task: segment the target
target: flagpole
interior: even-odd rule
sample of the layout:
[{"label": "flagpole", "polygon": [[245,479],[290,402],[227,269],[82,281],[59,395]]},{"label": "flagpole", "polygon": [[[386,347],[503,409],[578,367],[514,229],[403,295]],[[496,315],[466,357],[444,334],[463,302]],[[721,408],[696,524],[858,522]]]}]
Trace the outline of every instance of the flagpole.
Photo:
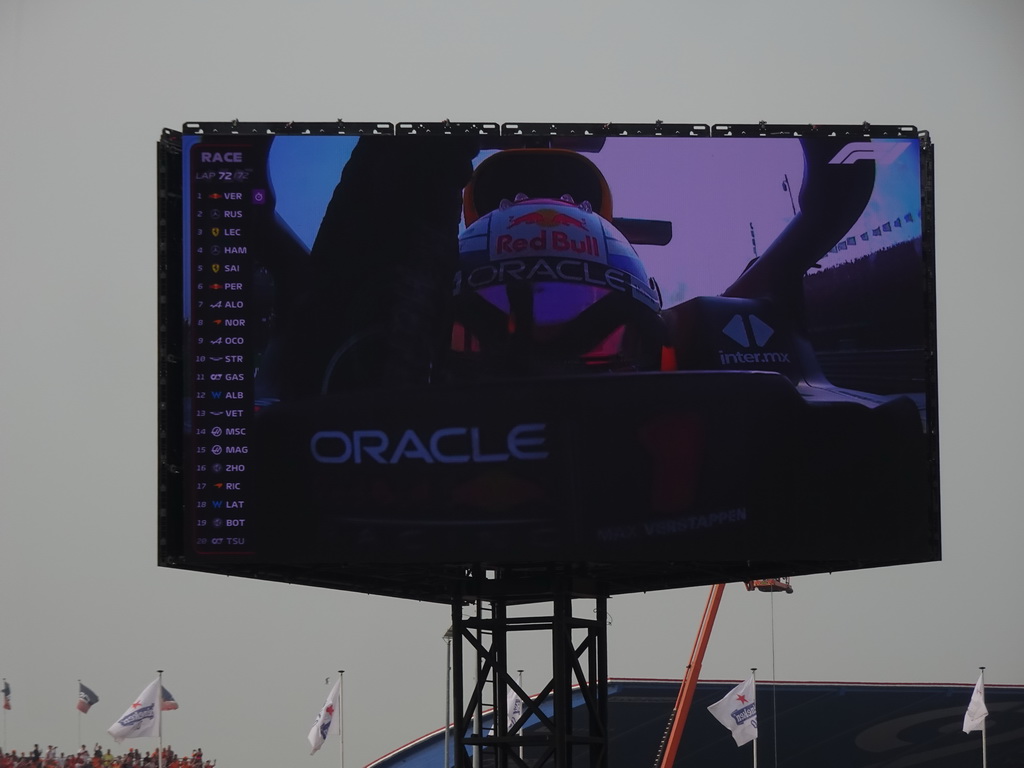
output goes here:
[{"label": "flagpole", "polygon": [[[755,725],[755,735],[752,741],[753,749],[753,768],[757,768],[757,749],[758,739]],[[753,684],[755,696],[755,702],[756,700],[756,667],[751,669],[752,674],[751,677]]]},{"label": "flagpole", "polygon": [[446,646],[446,677],[444,735],[444,755],[442,768],[450,768],[450,743],[452,731],[451,724],[452,664],[453,625],[450,625],[443,636]]},{"label": "flagpole", "polygon": [[339,692],[338,705],[339,709],[338,724],[338,729],[340,749],[340,768],[344,768],[344,740],[343,717],[343,702],[344,698],[343,689],[343,670],[339,670]]},{"label": "flagpole", "polygon": [[[517,670],[518,674],[518,685],[521,690],[523,687],[523,669]],[[524,759],[524,747],[521,742],[519,749],[519,756],[521,760]],[[520,728],[519,733],[521,739],[523,735],[523,728]]]},{"label": "flagpole", "polygon": [[[482,636],[481,628],[483,613],[483,598],[476,598],[476,617],[479,623],[475,631],[476,649],[473,678],[474,692],[480,692],[480,684]],[[473,716],[472,736],[478,740],[482,735],[482,697],[475,693],[476,701]],[[472,751],[472,768],[481,768],[482,762],[481,746],[479,742],[473,744]],[[461,754],[457,761],[461,763]]]},{"label": "flagpole", "polygon": [[[983,768],[987,768],[987,717],[982,720],[982,738],[983,760]],[[984,674],[985,666],[980,666],[980,675],[982,698],[984,701]]]},{"label": "flagpole", "polygon": [[[78,743],[81,743],[81,710],[76,707],[78,714],[77,720],[78,728]],[[81,679],[78,679],[79,689],[79,701],[81,694]]]},{"label": "flagpole", "polygon": [[163,701],[162,670],[158,670],[158,686],[156,714],[158,729],[158,768],[164,768],[164,759],[162,733],[162,717]]}]

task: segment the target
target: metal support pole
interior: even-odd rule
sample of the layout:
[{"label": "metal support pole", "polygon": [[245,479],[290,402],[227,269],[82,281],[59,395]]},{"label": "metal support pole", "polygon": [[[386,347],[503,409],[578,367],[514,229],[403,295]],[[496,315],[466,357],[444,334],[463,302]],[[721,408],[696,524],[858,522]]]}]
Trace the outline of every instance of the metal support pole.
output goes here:
[{"label": "metal support pole", "polygon": [[568,620],[568,614],[572,611],[569,599],[564,593],[557,595],[554,599],[552,642],[552,661],[554,700],[555,744],[555,768],[568,768],[571,764],[571,747],[568,736],[572,733],[572,724],[571,677],[569,673],[567,655],[572,644]]},{"label": "metal support pole", "polygon": [[450,749],[451,723],[451,700],[452,678],[452,651],[453,627],[449,626],[443,637],[446,644],[446,676],[444,734],[444,759],[442,768],[451,768]]},{"label": "metal support pole", "polygon": [[466,731],[466,726],[464,702],[464,674],[463,641],[464,626],[462,616],[462,602],[455,600],[452,605],[453,642],[451,646],[453,657],[453,668],[454,674],[452,687],[454,704],[452,727],[454,746],[454,756],[453,765],[457,768],[466,768],[467,764],[464,746]]},{"label": "metal support pole", "polygon": [[479,741],[482,737],[482,712],[483,708],[482,691],[486,673],[481,670],[485,660],[481,653],[481,644],[482,640],[481,625],[483,614],[483,600],[477,598],[476,607],[476,624],[475,629],[476,641],[475,645],[476,649],[474,672],[473,716],[472,720],[473,724],[472,733],[474,739],[472,749],[472,762],[473,768],[481,768],[481,746]]}]

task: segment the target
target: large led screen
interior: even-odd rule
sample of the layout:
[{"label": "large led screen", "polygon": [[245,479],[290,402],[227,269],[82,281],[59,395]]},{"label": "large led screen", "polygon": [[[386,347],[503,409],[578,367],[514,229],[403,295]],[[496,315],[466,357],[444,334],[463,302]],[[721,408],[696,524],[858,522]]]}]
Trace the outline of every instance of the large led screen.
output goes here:
[{"label": "large led screen", "polygon": [[458,592],[459,575],[481,566],[511,575],[552,568],[594,576],[597,591],[611,592],[931,560],[939,557],[931,205],[931,144],[911,128],[785,131],[552,129],[334,130],[209,129],[192,123],[162,140],[162,482],[161,564],[404,594],[436,579],[428,598]]}]

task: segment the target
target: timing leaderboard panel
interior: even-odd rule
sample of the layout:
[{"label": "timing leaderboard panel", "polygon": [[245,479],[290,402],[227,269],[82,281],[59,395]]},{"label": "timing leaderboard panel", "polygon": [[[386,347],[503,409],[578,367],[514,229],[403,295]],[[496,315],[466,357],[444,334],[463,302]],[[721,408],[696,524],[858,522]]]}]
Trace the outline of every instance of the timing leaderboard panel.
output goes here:
[{"label": "timing leaderboard panel", "polygon": [[254,278],[251,256],[258,243],[259,220],[271,214],[264,178],[265,149],[250,143],[199,142],[188,148],[188,161],[184,164],[186,179],[185,241],[189,267],[184,288],[187,315],[191,326],[191,452],[193,545],[198,554],[250,553],[252,544],[246,510],[249,448],[248,441],[254,411],[252,374],[256,363],[250,305]]}]

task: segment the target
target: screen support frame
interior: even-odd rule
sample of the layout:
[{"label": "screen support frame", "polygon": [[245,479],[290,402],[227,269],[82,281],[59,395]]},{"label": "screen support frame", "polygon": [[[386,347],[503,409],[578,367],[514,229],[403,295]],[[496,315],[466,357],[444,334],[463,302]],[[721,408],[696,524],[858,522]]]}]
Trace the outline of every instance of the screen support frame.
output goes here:
[{"label": "screen support frame", "polygon": [[[475,616],[463,617],[466,600],[452,601],[452,647],[454,658],[453,698],[455,718],[452,724],[454,747],[452,764],[457,768],[477,768],[482,750],[491,750],[496,768],[539,768],[546,766],[561,768],[584,764],[594,768],[608,768],[608,704],[607,597],[594,597],[593,619],[573,615],[573,595],[565,587],[553,590],[550,613],[516,618],[508,615],[508,600],[475,600]],[[528,695],[509,669],[508,641],[510,632],[538,631],[550,634],[552,678],[533,696]],[[508,721],[509,694],[515,694],[522,702],[522,714],[513,724]],[[487,733],[482,733],[481,714],[485,706],[493,707],[493,725]],[[581,716],[574,717],[574,693],[581,698]],[[541,721],[527,733],[523,729],[530,717]],[[466,680],[464,663],[472,663],[472,680]]]}]

